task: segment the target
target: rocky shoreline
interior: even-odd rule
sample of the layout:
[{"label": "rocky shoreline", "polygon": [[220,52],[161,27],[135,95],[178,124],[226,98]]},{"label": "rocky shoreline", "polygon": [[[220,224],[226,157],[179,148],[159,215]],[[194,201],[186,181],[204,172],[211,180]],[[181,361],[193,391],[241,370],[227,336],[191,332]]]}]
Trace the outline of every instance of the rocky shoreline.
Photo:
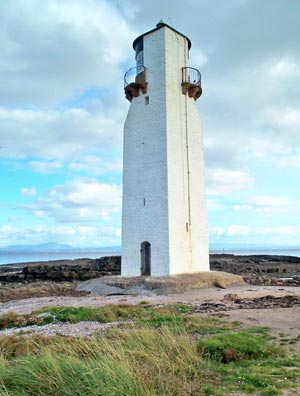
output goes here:
[{"label": "rocky shoreline", "polygon": [[121,270],[121,256],[107,256],[95,259],[84,258],[71,260],[59,260],[35,262],[22,263],[3,265],[0,266],[0,283],[14,283],[12,282],[25,283],[40,281],[68,282],[77,281],[82,281],[108,275],[119,275]]},{"label": "rocky shoreline", "polygon": [[234,274],[242,275],[247,283],[254,285],[281,286],[285,285],[296,286],[300,285],[300,257],[291,256],[269,255],[248,255],[248,256],[224,254],[218,255],[210,255],[210,266],[211,270],[228,272]]},{"label": "rocky shoreline", "polygon": [[[121,256],[108,256],[95,259],[84,258],[71,260],[63,260],[20,263],[4,265],[0,265],[0,302],[4,302],[26,298],[53,296],[82,296],[90,293],[83,291],[79,291],[78,285],[82,282],[97,278],[120,275],[121,267]],[[300,286],[300,257],[267,255],[252,255],[246,256],[226,254],[211,254],[210,259],[210,267],[212,271],[219,271],[242,276],[247,284],[263,286]]]},{"label": "rocky shoreline", "polygon": [[[84,258],[80,259],[48,261],[11,264],[0,266],[0,284],[15,283],[20,283],[25,284],[35,282],[78,282],[109,275],[120,275],[121,271],[121,256],[107,256],[95,259]],[[247,283],[258,285],[300,285],[300,257],[288,256],[266,255],[250,255],[246,256],[229,254],[210,254],[210,268],[214,271],[222,271],[243,276]]]}]

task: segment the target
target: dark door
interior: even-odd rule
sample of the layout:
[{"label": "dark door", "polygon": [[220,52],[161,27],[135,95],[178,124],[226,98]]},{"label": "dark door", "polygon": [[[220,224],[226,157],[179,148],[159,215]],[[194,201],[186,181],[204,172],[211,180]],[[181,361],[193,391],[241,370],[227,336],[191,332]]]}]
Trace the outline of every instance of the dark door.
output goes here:
[{"label": "dark door", "polygon": [[151,275],[151,244],[148,242],[146,241],[141,244],[141,275]]}]

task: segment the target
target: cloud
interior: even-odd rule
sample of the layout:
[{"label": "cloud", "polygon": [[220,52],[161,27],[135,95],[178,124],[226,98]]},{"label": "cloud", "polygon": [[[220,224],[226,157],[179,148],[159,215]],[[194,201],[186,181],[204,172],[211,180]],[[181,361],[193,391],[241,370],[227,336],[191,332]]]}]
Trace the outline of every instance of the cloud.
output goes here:
[{"label": "cloud", "polygon": [[207,195],[226,195],[238,191],[250,189],[252,188],[255,182],[254,177],[243,171],[235,170],[229,170],[217,168],[218,169],[208,169],[206,174],[207,188]]},{"label": "cloud", "polygon": [[[270,219],[271,213],[284,213],[285,221],[294,215],[296,205],[292,207],[288,202],[299,195],[297,184],[287,183],[294,179],[300,162],[299,115],[300,79],[299,22],[300,3],[293,2],[286,7],[286,1],[264,2],[257,0],[233,0],[229,3],[217,0],[217,6],[208,0],[183,2],[174,0],[170,19],[170,0],[113,0],[73,0],[10,0],[1,2],[0,113],[0,154],[10,169],[26,167],[26,172],[45,174],[42,186],[34,181],[22,181],[17,190],[34,185],[41,192],[48,185],[48,191],[42,196],[32,195],[31,203],[22,209],[28,212],[27,224],[45,224],[39,227],[15,228],[6,221],[2,221],[24,240],[60,237],[93,240],[100,236],[112,238],[120,223],[120,184],[109,184],[111,180],[119,180],[121,166],[122,130],[128,104],[123,95],[122,75],[135,61],[131,45],[136,36],[153,28],[161,18],[191,39],[190,66],[199,68],[202,75],[203,95],[197,103],[203,123],[205,150],[207,190],[210,195],[208,205],[214,218],[210,227],[215,226],[220,236],[236,238],[240,235],[248,238],[274,237],[274,224],[279,218]],[[260,235],[250,219],[243,225],[242,221],[253,213],[269,215],[267,222],[263,228],[263,216],[252,216],[261,219]],[[70,181],[50,187],[58,173],[67,177]],[[272,171],[278,170],[275,183],[269,178],[266,182],[265,175]],[[228,211],[232,217],[228,222],[228,227],[223,225]],[[279,186],[284,185],[281,198],[277,197]],[[255,196],[243,201],[243,193]],[[286,167],[286,175],[282,170],[277,167]],[[84,201],[84,190],[89,191]],[[82,177],[98,177],[93,180]],[[181,18],[188,13],[189,18]]]},{"label": "cloud", "polygon": [[48,161],[32,160],[27,163],[28,166],[35,172],[43,174],[49,174],[54,173],[64,168],[64,162],[56,161]]},{"label": "cloud", "polygon": [[276,213],[281,213],[286,211],[291,204],[287,199],[271,196],[255,196],[250,199],[248,199],[246,204],[241,204],[243,205],[235,204],[232,209],[237,212],[241,212],[254,211],[252,212],[268,215],[273,215]]},{"label": "cloud", "polygon": [[109,172],[113,172],[122,173],[122,158],[112,158],[109,160],[105,160],[96,156],[91,155],[82,158],[82,159],[69,163],[68,166],[69,169],[75,172],[80,172],[84,171],[90,174],[95,175],[102,175]]},{"label": "cloud", "polygon": [[239,141],[228,141],[224,139],[220,140],[218,137],[210,136],[205,138],[204,142],[205,164],[209,168],[213,168],[234,169],[242,169],[245,165],[245,161],[242,157],[242,153],[241,146]]},{"label": "cloud", "polygon": [[191,65],[193,64],[194,66],[198,68],[201,67],[206,64],[209,60],[209,54],[204,52],[204,50],[198,47],[193,46],[193,50],[191,53],[190,57],[190,61],[189,61]]},{"label": "cloud", "polygon": [[22,190],[21,191],[23,196],[27,197],[31,197],[37,195],[38,193],[35,187],[32,187],[28,188],[22,188]]},{"label": "cloud", "polygon": [[283,109],[271,112],[271,117],[272,115],[274,120],[278,125],[290,127],[299,131],[300,113],[300,108],[285,108],[287,109]]},{"label": "cloud", "polygon": [[277,159],[279,158],[274,159],[274,161],[278,166],[282,167],[299,168],[300,166],[300,152],[296,155],[287,156]]},{"label": "cloud", "polygon": [[23,227],[21,226],[13,227],[6,225],[0,227],[0,242],[2,245],[21,244],[37,244],[52,241],[69,244],[75,247],[93,247],[98,248],[102,246],[115,246],[120,244],[120,228],[116,227],[99,224],[96,226],[83,226],[78,224],[66,226],[58,225],[50,227],[43,225]]},{"label": "cloud", "polygon": [[68,162],[62,160],[58,161],[48,161],[38,160],[28,161],[27,165],[33,170],[38,173],[45,174],[49,174],[54,173],[58,171],[66,170],[75,173],[85,173],[88,175],[98,176],[103,175],[109,173],[114,173],[121,174],[122,170],[122,162],[121,158],[112,157],[107,159],[104,159],[98,156],[94,155],[86,155],[77,160],[75,159]]},{"label": "cloud", "polygon": [[300,69],[296,62],[286,57],[276,61],[273,61],[271,66],[270,73],[270,74],[273,78],[273,76],[282,78],[283,77],[289,77],[291,73],[298,74],[300,74]]},{"label": "cloud", "polygon": [[[211,234],[220,237],[227,237],[231,238],[248,236],[255,237],[268,236],[279,237],[277,238],[288,236],[296,236],[294,237],[300,236],[300,228],[296,228],[290,225],[277,226],[273,227],[270,226],[266,227],[255,227],[240,225],[231,224],[225,227],[214,227],[210,230]],[[283,244],[285,242],[282,240]]]},{"label": "cloud", "polygon": [[1,225],[0,232],[0,233],[4,234],[5,233],[9,234],[13,233],[13,228],[11,226],[7,225],[3,225],[2,227]]},{"label": "cloud", "polygon": [[39,217],[47,217],[52,219],[59,223],[79,223],[84,226],[87,223],[95,223],[110,220],[115,213],[119,216],[121,205],[121,187],[118,185],[101,183],[95,180],[74,180],[55,186],[48,190],[44,196],[39,198],[33,203],[21,206],[22,208]]},{"label": "cloud", "polygon": [[[115,117],[108,116],[104,113],[94,112],[81,108],[82,109],[73,108],[61,111],[55,110],[38,110],[0,109],[0,125],[2,149],[1,154],[4,157],[26,157],[33,156],[39,158],[63,159],[67,157],[74,158],[83,153],[95,151],[99,153],[108,150],[120,151],[122,139],[122,126],[118,109],[115,112]],[[52,161],[52,166],[56,163]]]},{"label": "cloud", "polygon": [[133,36],[130,26],[114,5],[109,2],[101,0],[88,0],[84,2],[80,0],[62,0],[58,1],[44,0],[41,5],[40,0],[12,0],[1,2],[0,22],[1,26],[0,37],[1,45],[0,74],[0,101],[9,105],[49,105],[61,102],[84,90],[88,87],[107,87],[114,84],[120,73],[120,64],[126,60]]}]

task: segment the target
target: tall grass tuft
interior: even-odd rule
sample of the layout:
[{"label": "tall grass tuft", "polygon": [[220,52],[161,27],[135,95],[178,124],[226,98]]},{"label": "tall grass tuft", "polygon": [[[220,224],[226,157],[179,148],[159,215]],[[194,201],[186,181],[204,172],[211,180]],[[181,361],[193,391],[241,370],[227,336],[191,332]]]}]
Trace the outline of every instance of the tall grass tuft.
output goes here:
[{"label": "tall grass tuft", "polygon": [[[112,331],[108,337],[100,337],[96,340],[78,340],[55,339],[49,346],[41,342],[40,348],[35,350],[35,354],[15,358],[13,364],[2,357],[0,369],[0,385],[2,389],[0,395],[29,396],[71,396],[122,395],[127,396],[182,395],[203,394],[201,389],[205,376],[206,368],[196,350],[195,345],[187,335],[176,336],[167,328],[161,328],[159,332],[151,329],[135,330],[134,329],[118,332]],[[37,342],[27,338],[26,343],[36,348]]]}]

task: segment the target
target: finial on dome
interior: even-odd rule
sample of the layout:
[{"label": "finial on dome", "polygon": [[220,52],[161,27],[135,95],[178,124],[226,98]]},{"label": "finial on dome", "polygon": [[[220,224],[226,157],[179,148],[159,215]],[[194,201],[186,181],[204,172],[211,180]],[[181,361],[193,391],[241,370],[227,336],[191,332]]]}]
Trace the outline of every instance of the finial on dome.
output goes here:
[{"label": "finial on dome", "polygon": [[158,28],[162,27],[166,25],[166,23],[161,19],[156,25],[157,29]]}]

